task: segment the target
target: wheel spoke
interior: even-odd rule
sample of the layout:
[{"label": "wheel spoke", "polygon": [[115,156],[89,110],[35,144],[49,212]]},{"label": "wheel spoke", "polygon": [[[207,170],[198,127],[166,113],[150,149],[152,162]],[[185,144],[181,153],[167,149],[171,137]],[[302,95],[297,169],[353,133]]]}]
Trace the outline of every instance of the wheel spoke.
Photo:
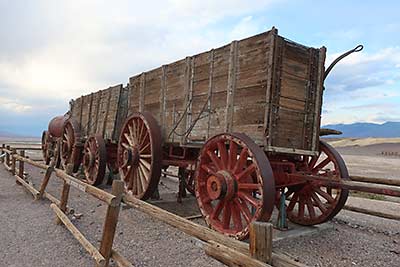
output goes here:
[{"label": "wheel spoke", "polygon": [[231,218],[231,213],[230,202],[226,201],[224,207],[222,220],[222,224],[224,229],[229,229]]},{"label": "wheel spoke", "polygon": [[238,181],[242,179],[243,177],[247,177],[251,175],[256,169],[256,165],[253,163],[249,166],[236,176]]},{"label": "wheel spoke", "polygon": [[305,205],[304,200],[301,196],[299,200],[298,216],[300,218],[304,217],[304,211]]},{"label": "wheel spoke", "polygon": [[313,193],[312,191],[311,196],[314,201],[314,204],[319,208],[322,213],[325,213],[327,210],[325,206],[323,204],[318,196],[314,191]]},{"label": "wheel spoke", "polygon": [[135,180],[137,184],[136,183],[137,194],[141,194],[143,191],[142,192],[143,185],[142,187],[142,182],[139,176],[138,171],[136,168],[134,171],[135,176]]},{"label": "wheel spoke", "polygon": [[314,188],[315,193],[316,192],[328,201],[328,203],[332,203],[331,204],[335,202],[335,199],[330,195],[319,188]]},{"label": "wheel spoke", "polygon": [[233,141],[232,140],[230,141],[229,150],[228,168],[230,171],[236,163],[237,159],[237,144]]},{"label": "wheel spoke", "polygon": [[219,159],[214,152],[208,151],[207,150],[207,154],[217,169],[222,170],[220,169],[224,169]]},{"label": "wheel spoke", "polygon": [[132,147],[134,144],[137,144],[137,137],[135,135],[133,127],[135,126],[135,124],[132,120],[132,124],[128,125],[129,135],[132,139],[131,138],[133,145],[132,143]]},{"label": "wheel spoke", "polygon": [[151,170],[151,164],[146,161],[143,159],[139,159],[140,163],[144,165],[148,170]]},{"label": "wheel spoke", "polygon": [[247,148],[243,148],[240,154],[239,158],[236,163],[233,169],[233,173],[235,174],[239,171],[243,171],[242,170],[244,166],[247,161],[248,154],[248,150]]},{"label": "wheel spoke", "polygon": [[308,209],[309,215],[311,219],[314,219],[316,216],[313,203],[311,198],[309,198],[306,200],[306,204]]},{"label": "wheel spoke", "polygon": [[224,169],[226,169],[228,164],[228,156],[226,146],[224,142],[218,142],[217,144],[220,155],[220,159],[221,165]]},{"label": "wheel spoke", "polygon": [[321,162],[315,167],[312,169],[312,173],[315,174],[316,174],[324,167],[329,163],[331,162],[331,160],[329,157],[325,159]]},{"label": "wheel spoke", "polygon": [[236,207],[236,205],[234,205],[234,202],[231,202],[230,205],[231,211],[233,222],[234,228],[239,231],[240,230],[243,228],[242,221],[240,214],[240,208]]},{"label": "wheel spoke", "polygon": [[[143,147],[142,146],[146,140],[149,136],[149,132],[148,134],[147,130],[142,140],[139,144],[139,147]],[[150,141],[149,142],[150,144]]]},{"label": "wheel spoke", "polygon": [[287,206],[287,211],[292,211],[294,209],[295,205],[297,202],[299,197],[299,193],[297,192],[295,192],[293,196],[290,200],[288,207]]},{"label": "wheel spoke", "polygon": [[238,191],[240,192],[237,192],[238,197],[243,200],[249,202],[252,206],[257,207],[259,206],[259,200],[258,200],[255,198],[246,193],[243,193],[242,191]]},{"label": "wheel spoke", "polygon": [[318,160],[320,156],[320,154],[317,156],[311,157],[311,159],[309,163],[308,164],[308,168],[311,169],[314,167]]},{"label": "wheel spoke", "polygon": [[247,205],[241,202],[236,198],[235,197],[234,202],[239,208],[248,225],[251,221],[251,219],[252,217],[249,210]]},{"label": "wheel spoke", "polygon": [[121,143],[122,146],[127,149],[130,149],[130,146],[129,145],[125,143]]},{"label": "wheel spoke", "polygon": [[147,188],[147,184],[148,184],[146,180],[146,178],[143,172],[142,173],[142,168],[139,167],[137,170],[138,171],[138,175],[140,179],[142,187],[142,192],[145,192]]},{"label": "wheel spoke", "polygon": [[201,170],[202,169],[208,173],[208,174],[212,175],[216,175],[216,171],[215,171],[206,165],[204,164],[202,164],[201,166]]},{"label": "wheel spoke", "polygon": [[211,219],[217,219],[221,212],[223,207],[224,207],[224,200],[219,200],[219,201],[213,210],[213,212],[211,214]]},{"label": "wheel spoke", "polygon": [[124,133],[124,135],[129,144],[129,145],[133,147],[134,146],[134,142],[132,141],[130,136],[126,133]]},{"label": "wheel spoke", "polygon": [[149,171],[144,167],[142,163],[139,163],[139,167],[144,176],[144,177],[147,183],[149,181],[150,175]]},{"label": "wheel spoke", "polygon": [[250,183],[238,183],[238,190],[257,190],[261,191],[262,188],[260,184]]},{"label": "wheel spoke", "polygon": [[145,126],[143,122],[140,126],[140,129],[138,137],[140,138],[141,141],[143,135],[143,131],[145,128]]},{"label": "wheel spoke", "polygon": [[150,147],[150,142],[145,145],[146,146],[141,147],[139,151],[141,152],[139,153],[141,153],[146,150],[146,149]]}]

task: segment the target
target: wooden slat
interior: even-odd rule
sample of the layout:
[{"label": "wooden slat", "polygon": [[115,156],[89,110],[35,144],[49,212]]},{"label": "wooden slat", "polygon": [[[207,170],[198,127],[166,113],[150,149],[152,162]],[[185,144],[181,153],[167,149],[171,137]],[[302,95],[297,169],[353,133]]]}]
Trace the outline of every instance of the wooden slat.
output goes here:
[{"label": "wooden slat", "polygon": [[142,73],[141,77],[140,75],[140,81],[139,98],[139,112],[143,112],[144,110],[145,93],[144,89],[145,89],[146,74],[145,73]]},{"label": "wooden slat", "polygon": [[239,266],[254,267],[271,267],[271,265],[262,262],[247,255],[237,251],[227,246],[218,243],[213,241],[210,241],[206,243],[205,242],[204,246],[206,254],[220,261],[228,266],[235,267]]},{"label": "wooden slat", "polygon": [[[230,238],[213,230],[176,215],[172,213],[140,200],[126,194],[123,198],[124,203],[137,209],[147,214],[168,224],[173,227],[177,228],[185,233],[207,242],[211,240],[215,242],[226,246],[246,255],[249,255],[249,244]],[[303,264],[296,262],[288,257],[279,253],[272,252],[272,265],[279,267],[296,267],[304,266]]]},{"label": "wooden slat", "polygon": [[105,260],[105,259],[96,248],[96,247],[89,242],[85,237],[73,224],[63,212],[62,210],[57,207],[53,202],[50,206],[56,214],[57,216],[63,223],[70,232],[75,238],[86,250],[96,262],[99,266],[105,266],[106,261]]},{"label": "wooden slat", "polygon": [[230,50],[229,65],[228,78],[227,95],[227,99],[225,117],[226,115],[225,122],[225,131],[227,132],[231,132],[233,127],[234,97],[236,86],[236,75],[237,67],[238,45],[238,41],[233,41],[231,44]]}]

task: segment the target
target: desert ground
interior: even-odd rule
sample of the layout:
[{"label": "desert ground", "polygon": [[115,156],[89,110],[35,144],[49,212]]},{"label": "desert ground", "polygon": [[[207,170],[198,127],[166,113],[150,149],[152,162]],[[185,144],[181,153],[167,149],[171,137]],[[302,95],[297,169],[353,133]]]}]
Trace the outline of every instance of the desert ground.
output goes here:
[{"label": "desert ground", "polygon": [[[20,187],[6,170],[0,165],[0,238],[0,256],[1,266],[92,266],[94,263],[86,252],[64,227],[55,224],[55,217],[48,201],[34,201],[29,193]],[[353,212],[342,210],[333,220],[320,226],[311,228],[303,234],[291,236],[290,229],[285,237],[274,241],[274,248],[309,266],[399,266],[400,258],[400,221],[390,220]],[[118,225],[115,243],[115,248],[136,266],[225,266],[219,262],[205,255],[200,241],[146,215],[134,209],[123,207]],[[400,157],[382,155],[384,151],[400,151],[400,138],[391,140],[359,140],[351,139],[341,140],[333,139],[328,141],[339,150],[345,160],[351,175],[362,175],[374,177],[400,178]],[[101,237],[102,225],[106,207],[91,197],[79,191],[72,189],[69,205],[78,213],[84,214],[79,219],[71,216],[74,224],[97,246]],[[199,214],[195,198],[191,196],[185,199],[182,204],[178,204],[175,197],[178,187],[175,180],[163,177],[159,187],[162,199],[151,203],[182,216],[186,216]],[[387,201],[354,197],[350,197],[349,202],[370,207],[384,211],[400,213],[400,204]],[[37,188],[44,173],[34,168],[26,167],[29,178]],[[53,195],[59,196],[61,192],[61,182],[52,178],[48,188]],[[197,223],[204,224],[203,218],[193,220]],[[30,157],[39,158],[41,154],[37,152]],[[296,226],[290,225],[294,230]]]}]

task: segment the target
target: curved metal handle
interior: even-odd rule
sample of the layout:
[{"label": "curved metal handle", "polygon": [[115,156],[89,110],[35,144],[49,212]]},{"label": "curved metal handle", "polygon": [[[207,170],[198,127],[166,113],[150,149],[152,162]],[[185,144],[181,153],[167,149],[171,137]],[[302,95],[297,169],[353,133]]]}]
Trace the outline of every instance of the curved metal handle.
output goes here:
[{"label": "curved metal handle", "polygon": [[361,45],[356,46],[355,48],[344,53],[334,60],[326,70],[324,74],[324,80],[325,80],[330,72],[337,63],[344,58],[351,54],[355,52],[359,52],[363,50],[364,46],[360,44]]}]

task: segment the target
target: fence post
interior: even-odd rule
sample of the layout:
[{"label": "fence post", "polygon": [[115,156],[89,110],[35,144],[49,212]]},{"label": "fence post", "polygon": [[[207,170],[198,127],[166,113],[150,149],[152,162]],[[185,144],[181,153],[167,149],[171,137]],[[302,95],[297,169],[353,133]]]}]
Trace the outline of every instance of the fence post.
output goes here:
[{"label": "fence post", "polygon": [[[0,155],[3,155],[5,147],[5,144],[2,144]],[[0,157],[0,162],[3,163],[4,163],[4,157]]]},{"label": "fence post", "polygon": [[124,185],[123,181],[119,180],[114,180],[112,186],[112,190],[111,192],[117,199],[116,205],[111,206],[111,205],[108,206],[106,216],[105,222],[103,227],[103,231],[102,238],[99,251],[103,256],[105,258],[106,262],[105,266],[108,266],[112,251],[112,247],[120,210],[120,206],[122,198],[122,195],[124,191]]},{"label": "fence post", "polygon": [[[64,213],[66,212],[67,204],[69,195],[70,187],[70,186],[65,179],[63,183],[62,193],[59,206],[60,210]],[[73,171],[73,166],[72,164],[68,164],[66,167],[66,173],[69,175],[71,175]],[[61,224],[62,222],[58,216],[57,216],[56,220],[56,224]]]},{"label": "fence post", "polygon": [[50,166],[47,169],[39,191],[39,195],[38,197],[39,199],[42,198],[44,193],[47,186],[52,173],[54,171],[54,167],[56,159],[54,159],[50,162]]},{"label": "fence post", "polygon": [[[20,160],[19,163],[19,174],[18,174],[23,180],[24,178],[24,161]],[[25,150],[21,150],[20,153],[19,153],[21,157],[25,157]]]},{"label": "fence post", "polygon": [[270,264],[272,263],[272,236],[273,224],[265,222],[259,222],[257,221],[250,224],[250,241],[249,243],[250,255],[254,258],[263,262]]},{"label": "fence post", "polygon": [[15,148],[12,148],[11,157],[11,171],[12,175],[15,175],[16,173],[16,160],[14,156],[17,153]]},{"label": "fence post", "polygon": [[[6,152],[6,166],[9,167],[10,165],[10,156],[8,152]],[[7,144],[6,148],[9,152],[10,149],[10,146],[8,145]]]}]

